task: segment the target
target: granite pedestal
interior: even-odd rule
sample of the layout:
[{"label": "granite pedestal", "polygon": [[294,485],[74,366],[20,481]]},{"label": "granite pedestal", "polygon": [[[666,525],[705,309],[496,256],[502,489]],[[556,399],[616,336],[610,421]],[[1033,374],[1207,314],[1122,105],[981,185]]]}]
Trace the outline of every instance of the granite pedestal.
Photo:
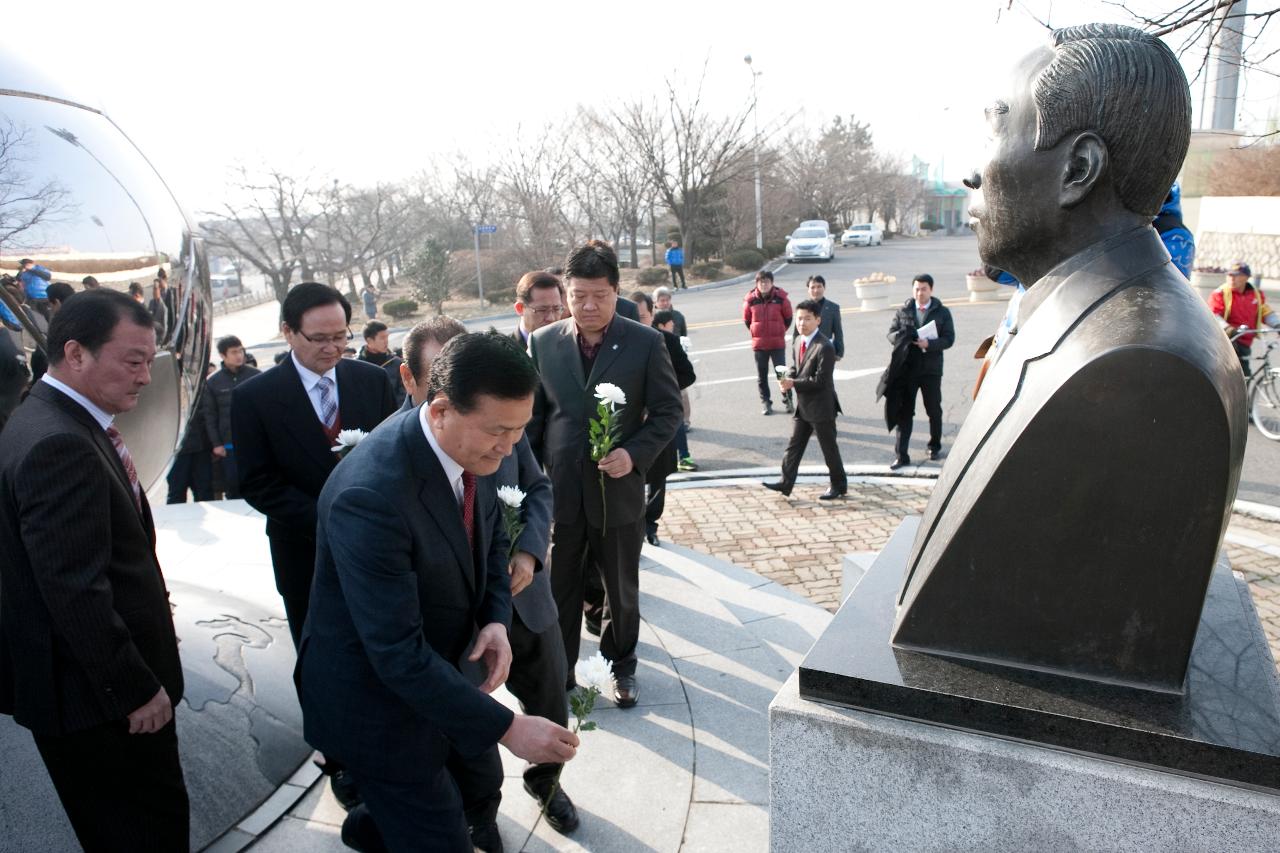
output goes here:
[{"label": "granite pedestal", "polygon": [[1232,576],[1224,561],[1214,572],[1182,697],[896,649],[889,644],[895,601],[918,520],[906,520],[771,706],[771,841],[774,850],[823,849],[1082,849],[1273,850],[1280,835],[1280,704],[1275,668],[1245,584]]}]

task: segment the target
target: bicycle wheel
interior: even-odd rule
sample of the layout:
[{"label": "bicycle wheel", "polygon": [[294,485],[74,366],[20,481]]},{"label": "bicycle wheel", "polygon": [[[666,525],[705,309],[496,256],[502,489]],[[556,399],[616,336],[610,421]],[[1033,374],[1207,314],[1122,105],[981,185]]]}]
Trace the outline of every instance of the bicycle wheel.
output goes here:
[{"label": "bicycle wheel", "polygon": [[1251,416],[1254,424],[1265,437],[1272,440],[1280,440],[1280,382],[1275,371],[1269,371],[1267,375],[1260,378],[1254,385],[1250,393],[1249,403]]}]

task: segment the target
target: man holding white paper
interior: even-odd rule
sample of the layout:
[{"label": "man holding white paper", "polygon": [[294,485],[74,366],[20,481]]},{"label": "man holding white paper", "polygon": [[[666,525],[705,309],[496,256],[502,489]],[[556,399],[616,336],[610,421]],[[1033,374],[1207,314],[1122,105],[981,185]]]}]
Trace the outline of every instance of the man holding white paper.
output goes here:
[{"label": "man holding white paper", "polygon": [[907,358],[893,380],[897,387],[891,396],[898,401],[896,428],[895,458],[889,467],[894,470],[910,464],[909,444],[912,431],[917,391],[921,394],[930,423],[929,460],[941,460],[942,409],[941,404],[941,381],[943,373],[943,351],[951,346],[956,338],[950,311],[933,294],[933,278],[928,274],[919,274],[913,281],[913,296],[895,314],[888,336],[889,341],[896,346],[905,345]]}]

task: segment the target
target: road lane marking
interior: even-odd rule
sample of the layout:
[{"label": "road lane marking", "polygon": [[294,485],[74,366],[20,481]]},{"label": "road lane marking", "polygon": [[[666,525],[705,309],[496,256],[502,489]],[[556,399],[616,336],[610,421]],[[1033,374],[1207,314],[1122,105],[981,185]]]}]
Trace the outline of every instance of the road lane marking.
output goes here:
[{"label": "road lane marking", "polygon": [[[833,376],[837,380],[850,380],[883,373],[884,366],[854,370],[846,370],[836,369]],[[698,388],[726,384],[759,380],[756,375],[706,381],[697,381],[693,387]]]}]

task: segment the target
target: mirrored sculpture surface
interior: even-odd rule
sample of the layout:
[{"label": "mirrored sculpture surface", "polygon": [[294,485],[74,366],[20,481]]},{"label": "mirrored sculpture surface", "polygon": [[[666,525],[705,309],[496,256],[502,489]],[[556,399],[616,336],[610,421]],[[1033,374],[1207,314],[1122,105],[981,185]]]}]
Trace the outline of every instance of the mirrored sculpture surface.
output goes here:
[{"label": "mirrored sculpture surface", "polygon": [[[136,408],[116,420],[129,445],[144,486],[154,484],[164,473],[191,414],[208,363],[210,344],[210,295],[207,263],[201,239],[193,233],[189,220],[154,168],[121,130],[96,107],[77,100],[65,87],[10,59],[0,59],[0,273],[17,274],[20,262],[27,258],[51,272],[51,281],[65,282],[79,292],[90,275],[102,286],[125,291],[136,281],[150,300],[155,278],[165,278],[171,294],[165,298],[171,314],[158,337],[159,348],[150,383]],[[37,312],[25,311],[31,318],[20,333],[7,323],[6,330],[31,357],[38,347],[44,319]]]},{"label": "mirrored sculpture surface", "polygon": [[1186,79],[1174,54],[1158,39],[1129,27],[1091,25],[1060,30],[1019,64],[1007,92],[997,93],[987,110],[990,134],[989,161],[968,183],[982,193],[972,207],[982,260],[1029,284],[1011,337],[985,379],[936,485],[911,553],[892,636],[895,647],[1176,693],[1182,690],[1202,607],[1238,483],[1247,426],[1241,373],[1227,340],[1175,267],[1150,224],[1188,150],[1191,111]]}]

